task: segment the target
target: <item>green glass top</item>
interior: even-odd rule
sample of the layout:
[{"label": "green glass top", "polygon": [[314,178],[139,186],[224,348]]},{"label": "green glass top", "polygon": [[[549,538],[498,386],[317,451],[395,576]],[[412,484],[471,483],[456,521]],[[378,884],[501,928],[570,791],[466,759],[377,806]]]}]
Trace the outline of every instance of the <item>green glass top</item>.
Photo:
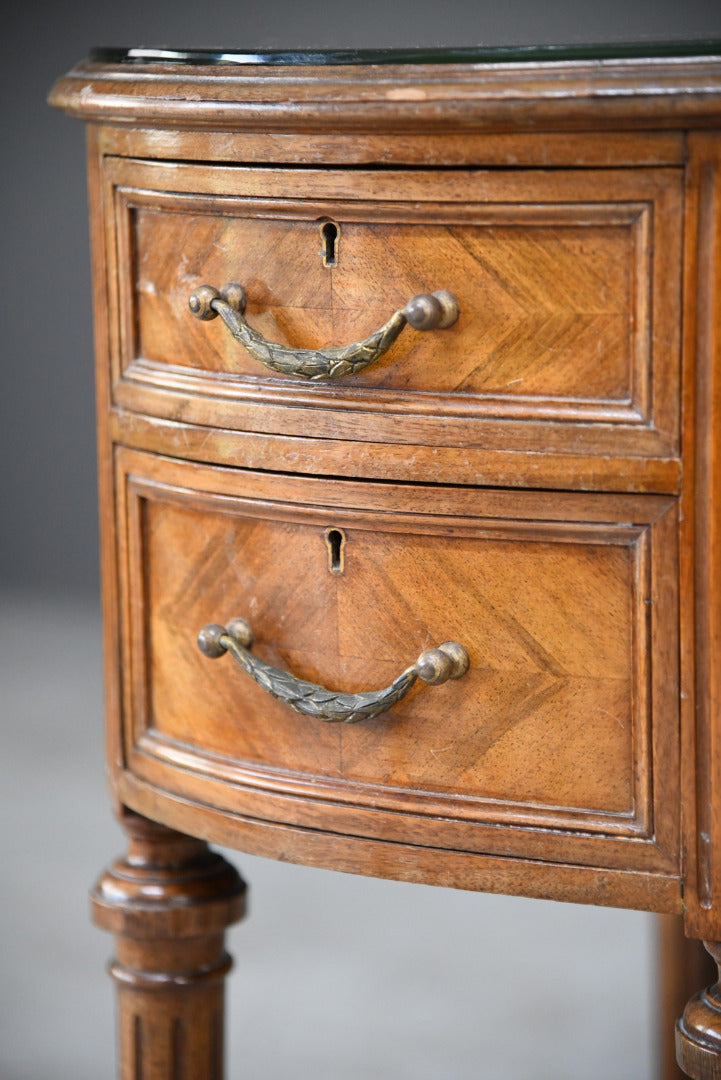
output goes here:
[{"label": "green glass top", "polygon": [[228,50],[192,49],[99,47],[91,50],[90,59],[97,62],[134,64],[167,63],[201,65],[292,65],[431,64],[447,64],[454,63],[481,64],[550,61],[569,61],[716,56],[721,56],[721,40],[687,40],[677,41],[582,45],[548,45],[534,46],[383,49],[371,50],[336,49],[320,50]]}]

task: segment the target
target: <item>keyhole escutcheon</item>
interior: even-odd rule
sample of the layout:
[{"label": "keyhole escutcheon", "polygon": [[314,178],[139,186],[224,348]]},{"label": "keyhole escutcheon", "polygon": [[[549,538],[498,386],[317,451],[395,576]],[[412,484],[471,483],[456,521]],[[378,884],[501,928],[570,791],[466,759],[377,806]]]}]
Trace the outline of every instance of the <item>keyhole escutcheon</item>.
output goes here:
[{"label": "keyhole escutcheon", "polygon": [[340,574],[344,572],[344,551],[346,539],[345,533],[341,529],[335,528],[329,528],[325,530],[324,537],[328,553],[328,568],[331,573]]},{"label": "keyhole escutcheon", "polygon": [[338,252],[340,232],[339,226],[334,221],[326,221],[321,224],[320,229],[322,244],[321,253],[324,266],[330,268],[335,267],[338,263]]}]

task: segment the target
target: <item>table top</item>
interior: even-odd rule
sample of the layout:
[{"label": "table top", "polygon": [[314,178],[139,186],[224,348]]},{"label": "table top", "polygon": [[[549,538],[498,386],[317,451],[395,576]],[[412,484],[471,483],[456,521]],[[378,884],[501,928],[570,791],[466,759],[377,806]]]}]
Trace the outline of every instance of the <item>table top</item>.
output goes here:
[{"label": "table top", "polygon": [[608,46],[542,46],[538,48],[339,51],[260,52],[121,48],[97,48],[52,88],[50,102],[84,119],[133,124],[178,124],[185,130],[209,125],[235,130],[342,132],[351,130],[439,132],[561,130],[601,130],[609,126],[645,129],[715,127],[721,114],[721,41],[690,41]]},{"label": "table top", "polygon": [[297,66],[433,64],[481,64],[589,61],[704,57],[721,55],[721,40],[684,40],[678,41],[597,44],[559,44],[535,46],[418,48],[265,50],[249,49],[216,50],[206,49],[180,49],[161,47],[97,47],[92,50],[89,60],[102,63],[143,64],[167,63],[206,66],[229,65],[274,65]]}]

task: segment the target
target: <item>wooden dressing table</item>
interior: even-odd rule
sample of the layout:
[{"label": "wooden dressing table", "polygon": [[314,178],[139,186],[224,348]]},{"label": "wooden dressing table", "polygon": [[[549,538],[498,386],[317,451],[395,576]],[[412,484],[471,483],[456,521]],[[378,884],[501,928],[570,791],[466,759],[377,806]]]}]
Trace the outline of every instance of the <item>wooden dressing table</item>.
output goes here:
[{"label": "wooden dressing table", "polygon": [[[224,928],[243,914],[244,884],[207,841],[279,859],[410,881],[683,914],[685,931],[721,959],[721,699],[717,655],[721,626],[721,45],[594,53],[571,49],[261,55],[101,50],[56,83],[50,101],[87,121],[95,301],[109,770],[117,808],[130,838],[129,853],[106,872],[93,892],[94,919],[116,935],[123,1080],[210,1080],[222,1075]],[[691,1001],[676,1031],[679,1064],[698,1080],[721,1077],[721,996],[716,988]]]}]

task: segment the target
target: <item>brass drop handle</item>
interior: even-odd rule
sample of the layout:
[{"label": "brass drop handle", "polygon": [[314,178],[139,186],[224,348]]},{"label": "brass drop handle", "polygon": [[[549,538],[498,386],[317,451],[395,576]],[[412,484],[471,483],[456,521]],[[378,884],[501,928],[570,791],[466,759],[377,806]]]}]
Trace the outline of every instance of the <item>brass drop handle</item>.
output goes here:
[{"label": "brass drop handle", "polygon": [[251,678],[270,694],[296,711],[325,721],[350,723],[376,717],[389,709],[406,695],[418,678],[429,685],[437,685],[464,675],[469,666],[468,654],[463,646],[452,641],[422,652],[414,664],[401,673],[389,686],[381,690],[352,694],[336,692],[303,680],[270,665],[252,654],[253,633],[248,623],[243,618],[235,618],[225,627],[218,624],[209,624],[203,627],[198,636],[198,646],[206,657],[217,658],[228,652]]},{"label": "brass drop handle", "polygon": [[231,333],[257,361],[280,374],[296,376],[311,381],[329,378],[338,378],[358,373],[382,356],[390,348],[407,323],[417,330],[446,329],[455,323],[459,315],[458,302],[453,294],[445,290],[413,296],[403,308],[396,311],[381,328],[364,340],[347,346],[332,346],[316,350],[298,349],[268,341],[250,326],[244,317],[246,298],[243,286],[231,282],[219,290],[209,285],[201,285],[189,298],[190,311],[200,320],[211,320],[219,315]]}]

